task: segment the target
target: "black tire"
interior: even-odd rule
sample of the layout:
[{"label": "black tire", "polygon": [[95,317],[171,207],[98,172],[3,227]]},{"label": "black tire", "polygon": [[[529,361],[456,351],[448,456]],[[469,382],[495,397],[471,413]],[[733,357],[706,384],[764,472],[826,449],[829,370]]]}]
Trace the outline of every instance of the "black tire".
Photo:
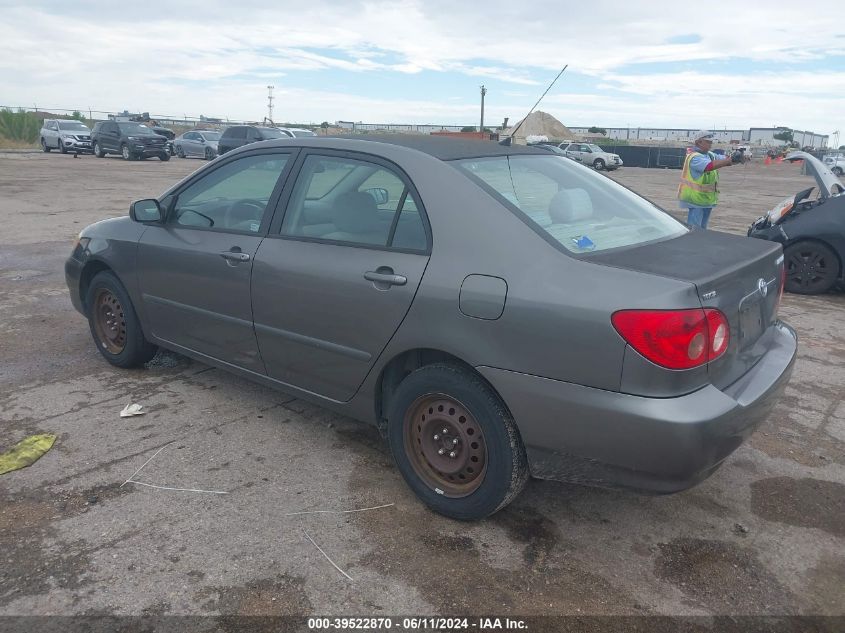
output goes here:
[{"label": "black tire", "polygon": [[98,142],[94,142],[92,150],[94,155],[99,158],[104,158],[106,154],[102,150],[101,146]]},{"label": "black tire", "polygon": [[131,161],[136,159],[129,148],[127,144],[121,144],[121,154],[124,160]]},{"label": "black tire", "polygon": [[41,138],[40,143],[41,141],[42,151],[45,153],[49,153],[52,149],[48,147],[44,138]]},{"label": "black tire", "polygon": [[[392,396],[388,418],[388,439],[395,462],[406,482],[418,497],[435,512],[458,520],[478,520],[490,515],[510,503],[522,490],[528,479],[527,457],[516,425],[502,400],[481,377],[456,364],[443,363],[425,366],[406,376]],[[452,454],[432,455],[431,451],[445,443],[450,451],[455,447],[454,464],[446,461]],[[448,464],[448,475],[431,463]],[[446,433],[439,437],[441,426]]]},{"label": "black tire", "polygon": [[61,154],[66,154],[67,150],[64,145],[61,138],[58,138],[57,142],[57,146],[58,152],[59,150]]},{"label": "black tire", "polygon": [[841,273],[840,262],[835,252],[828,246],[820,242],[806,240],[792,244],[786,248],[784,254],[786,270],[785,290],[792,293],[809,295],[826,293],[835,285]]},{"label": "black tire", "polygon": [[102,271],[94,276],[86,294],[86,310],[89,322],[89,327],[97,348],[106,360],[113,365],[123,368],[138,367],[152,359],[158,348],[145,339],[141,327],[130,298],[124,287],[111,271]]},{"label": "black tire", "polygon": [[838,166],[834,166],[831,171],[836,175],[838,176],[842,176],[843,174],[843,170],[842,168]]},{"label": "black tire", "polygon": [[169,161],[170,159],[170,155],[169,153],[165,151],[160,154],[159,155],[160,160],[164,162]]},{"label": "black tire", "polygon": [[593,163],[593,167],[597,170],[600,171],[605,169],[605,164],[604,160],[599,158],[600,159],[596,159]]},{"label": "black tire", "polygon": [[215,159],[214,152],[210,147],[206,147],[205,152],[205,159],[208,161]]},{"label": "black tire", "polygon": [[187,158],[182,147],[181,146],[177,146],[176,151],[177,156],[183,159]]}]

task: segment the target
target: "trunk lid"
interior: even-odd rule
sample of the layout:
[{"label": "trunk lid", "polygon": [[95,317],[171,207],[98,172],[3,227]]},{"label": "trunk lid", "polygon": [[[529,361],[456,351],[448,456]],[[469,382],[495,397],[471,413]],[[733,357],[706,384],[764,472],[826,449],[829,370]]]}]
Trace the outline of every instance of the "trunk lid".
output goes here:
[{"label": "trunk lid", "polygon": [[727,351],[708,366],[709,381],[719,388],[724,388],[746,373],[765,353],[772,326],[777,319],[777,310],[782,281],[783,257],[780,244],[704,230],[694,230],[678,238],[618,251],[599,252],[588,258],[592,262],[671,278],[695,284],[702,307],[719,309],[727,318],[730,328],[730,341]]}]

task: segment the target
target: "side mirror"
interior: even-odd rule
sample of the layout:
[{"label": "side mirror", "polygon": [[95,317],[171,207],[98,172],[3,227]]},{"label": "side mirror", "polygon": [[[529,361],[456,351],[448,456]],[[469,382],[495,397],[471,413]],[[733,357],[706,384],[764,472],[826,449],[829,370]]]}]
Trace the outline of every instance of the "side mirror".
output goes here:
[{"label": "side mirror", "polygon": [[201,144],[205,144],[206,142],[204,138],[201,138],[199,139]]},{"label": "side mirror", "polygon": [[163,215],[160,203],[154,199],[144,199],[132,203],[130,207],[130,216],[133,221],[144,223],[153,223],[162,221]]},{"label": "side mirror", "polygon": [[389,192],[384,188],[370,188],[363,191],[371,196],[372,196],[375,201],[377,206],[387,203],[389,199]]}]

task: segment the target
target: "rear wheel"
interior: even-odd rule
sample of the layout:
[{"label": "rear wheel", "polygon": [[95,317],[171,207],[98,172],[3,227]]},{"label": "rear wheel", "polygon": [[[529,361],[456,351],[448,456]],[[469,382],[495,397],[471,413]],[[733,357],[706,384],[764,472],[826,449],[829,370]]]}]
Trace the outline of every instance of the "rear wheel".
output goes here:
[{"label": "rear wheel", "polygon": [[145,339],[138,319],[128,294],[116,276],[111,271],[103,271],[94,276],[86,294],[86,306],[90,330],[99,351],[109,363],[122,368],[137,367],[150,360],[156,354],[156,347]]},{"label": "rear wheel", "polygon": [[831,171],[838,176],[842,176],[843,174],[843,170],[842,168],[838,166],[834,166]]},{"label": "rear wheel", "polygon": [[160,160],[164,162],[169,161],[170,159],[170,155],[169,153],[165,151],[160,154],[159,155]]},{"label": "rear wheel", "polygon": [[596,159],[593,163],[593,167],[597,170],[601,171],[601,170],[605,169],[605,163],[603,159]]},{"label": "rear wheel", "polygon": [[435,364],[418,369],[404,379],[393,395],[388,418],[388,434],[391,451],[404,479],[421,500],[438,513],[460,520],[477,520],[496,512],[518,495],[528,479],[526,453],[514,421],[501,399],[484,380],[467,369],[451,364]]},{"label": "rear wheel", "polygon": [[52,149],[48,147],[44,138],[41,138],[41,143],[42,151],[45,153],[49,153]]},{"label": "rear wheel", "polygon": [[785,249],[784,255],[786,270],[785,290],[793,293],[804,294],[818,294],[825,293],[833,287],[840,275],[840,262],[834,251],[823,243],[811,241],[803,241],[791,245]]}]

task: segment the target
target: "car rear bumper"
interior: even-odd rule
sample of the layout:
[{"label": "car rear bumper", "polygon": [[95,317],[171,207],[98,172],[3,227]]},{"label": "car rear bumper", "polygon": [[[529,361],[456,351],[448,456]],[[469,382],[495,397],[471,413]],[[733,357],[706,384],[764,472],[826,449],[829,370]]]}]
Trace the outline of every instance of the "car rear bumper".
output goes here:
[{"label": "car rear bumper", "polygon": [[673,398],[650,398],[602,390],[489,367],[477,368],[503,397],[516,421],[526,447],[531,473],[535,477],[603,486],[631,488],[658,493],[670,493],[686,489],[707,478],[767,417],[791,376],[797,349],[796,333],[787,325],[778,322],[771,348],[751,370],[723,391],[709,385],[693,393]]}]

